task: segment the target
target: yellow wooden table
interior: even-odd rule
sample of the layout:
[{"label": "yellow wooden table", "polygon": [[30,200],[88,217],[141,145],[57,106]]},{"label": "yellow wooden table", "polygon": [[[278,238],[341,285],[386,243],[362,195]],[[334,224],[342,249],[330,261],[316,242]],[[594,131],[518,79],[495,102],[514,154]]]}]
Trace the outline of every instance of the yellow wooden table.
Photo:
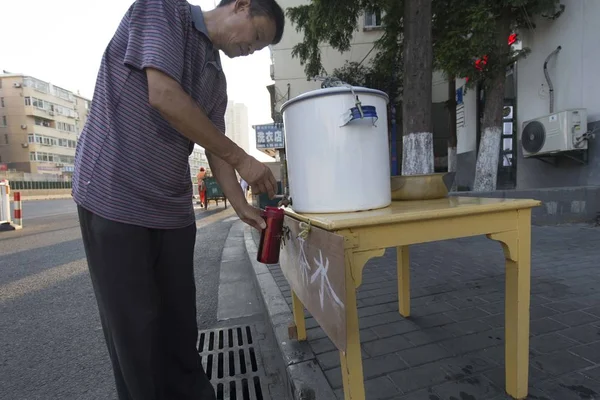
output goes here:
[{"label": "yellow wooden table", "polygon": [[[323,252],[335,247],[336,237],[342,242],[339,272],[341,283],[328,286],[341,288],[338,296],[330,290],[331,303],[341,311],[338,319],[340,327],[335,325],[335,313],[326,314],[327,301],[324,302],[324,277],[318,295],[304,289],[298,277],[293,277],[303,257],[285,255],[283,250],[282,269],[291,285],[296,338],[306,341],[306,330],[303,304],[312,303],[307,308],[336,344],[340,352],[343,387],[345,400],[365,400],[364,381],[359,333],[359,321],[356,303],[356,289],[362,284],[362,272],[367,260],[384,254],[386,248],[397,247],[399,311],[404,318],[410,316],[410,288],[409,245],[479,235],[484,235],[501,243],[506,258],[505,329],[505,372],[507,393],[515,399],[524,399],[528,393],[530,274],[531,209],[541,204],[535,200],[497,199],[465,197],[449,197],[444,199],[414,202],[395,202],[388,208],[363,212],[332,214],[300,214],[286,208],[287,247],[293,235],[306,239],[312,230],[330,235],[320,239],[320,250],[311,252],[308,261],[314,260],[327,275],[327,267],[323,268]],[[333,254],[331,272],[335,274],[335,258]],[[307,284],[319,281],[305,277]],[[320,307],[314,302],[320,294]],[[307,271],[311,272],[312,267],[308,264]]]}]

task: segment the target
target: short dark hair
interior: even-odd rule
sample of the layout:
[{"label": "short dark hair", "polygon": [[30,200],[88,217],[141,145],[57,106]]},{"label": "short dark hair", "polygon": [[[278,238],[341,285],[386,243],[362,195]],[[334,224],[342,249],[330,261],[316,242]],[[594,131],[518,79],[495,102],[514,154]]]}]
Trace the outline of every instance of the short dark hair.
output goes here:
[{"label": "short dark hair", "polygon": [[[275,0],[251,0],[250,5],[250,16],[266,16],[275,22],[276,31],[275,32],[275,36],[271,44],[277,44],[280,42],[283,35],[285,23],[285,15],[283,10]],[[218,7],[222,7],[235,2],[237,0],[221,0]]]}]

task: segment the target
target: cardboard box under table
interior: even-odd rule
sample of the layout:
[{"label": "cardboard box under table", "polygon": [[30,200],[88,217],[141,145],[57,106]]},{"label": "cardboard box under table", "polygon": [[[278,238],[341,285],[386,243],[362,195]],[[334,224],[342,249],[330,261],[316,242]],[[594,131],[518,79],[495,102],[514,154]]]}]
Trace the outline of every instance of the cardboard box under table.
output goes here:
[{"label": "cardboard box under table", "polygon": [[479,235],[484,235],[501,243],[506,258],[505,329],[505,372],[507,393],[517,400],[525,398],[528,392],[530,277],[531,208],[541,205],[539,201],[531,200],[450,197],[437,200],[402,202],[394,202],[387,208],[362,212],[331,214],[301,214],[286,208],[283,244],[280,257],[281,268],[292,290],[292,296],[295,330],[298,340],[306,340],[304,306],[310,312],[340,352],[344,395],[346,399],[365,400],[364,381],[360,343],[356,290],[361,285],[363,268],[369,259],[383,255],[386,248],[397,247],[398,298],[400,314],[407,318],[410,314],[410,292],[409,245]]}]

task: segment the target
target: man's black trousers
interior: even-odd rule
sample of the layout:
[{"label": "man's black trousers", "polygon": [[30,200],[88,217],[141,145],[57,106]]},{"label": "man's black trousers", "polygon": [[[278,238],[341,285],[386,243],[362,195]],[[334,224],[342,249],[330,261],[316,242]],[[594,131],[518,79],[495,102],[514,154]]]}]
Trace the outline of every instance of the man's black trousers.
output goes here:
[{"label": "man's black trousers", "polygon": [[195,223],[185,228],[168,230],[152,229],[107,220],[83,208],[78,206],[81,229],[89,268],[106,342],[112,363],[119,400],[215,400],[215,392],[202,368],[199,355],[196,348],[198,333],[196,315],[196,293],[193,264],[196,230]]}]

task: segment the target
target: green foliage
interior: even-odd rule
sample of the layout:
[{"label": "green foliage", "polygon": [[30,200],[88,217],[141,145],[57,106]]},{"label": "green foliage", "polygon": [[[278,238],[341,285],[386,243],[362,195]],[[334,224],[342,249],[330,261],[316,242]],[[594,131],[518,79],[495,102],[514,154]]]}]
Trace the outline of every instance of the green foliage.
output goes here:
[{"label": "green foliage", "polygon": [[[521,57],[526,56],[529,52],[528,48],[516,50],[508,45],[508,37],[510,33],[535,28],[534,18],[540,15],[550,18],[557,18],[561,11],[557,14],[559,0],[434,0],[434,51],[435,67],[444,71],[448,76],[469,77],[471,84],[478,82],[486,83],[499,74],[504,74],[507,66]],[[476,59],[482,59],[487,55],[487,61],[482,70],[475,69],[474,64]]]},{"label": "green foliage", "polygon": [[[310,4],[289,8],[287,13],[297,31],[304,33],[304,40],[293,47],[292,56],[299,58],[309,79],[315,76],[332,73],[344,80],[352,80],[383,89],[391,95],[401,93],[402,71],[402,23],[404,0],[312,0]],[[564,8],[558,8],[560,0],[433,0],[433,37],[434,67],[444,71],[448,77],[469,77],[471,83],[488,81],[498,74],[504,72],[507,65],[526,55],[530,49],[515,51],[508,46],[508,33],[523,29],[535,29],[534,19],[538,16],[554,19],[558,17]],[[374,44],[376,53],[372,62],[367,64],[348,63],[334,72],[323,70],[319,45],[325,43],[342,52],[350,49],[352,37],[357,30],[365,10],[379,9],[384,13],[383,22],[385,29],[383,36]],[[474,67],[475,60],[487,55],[487,62],[481,72]],[[507,36],[502,40],[497,39],[503,30]]]},{"label": "green foliage", "polygon": [[[308,79],[320,75],[331,74],[349,83],[354,82],[383,90],[391,96],[397,96],[402,80],[402,41],[401,43],[403,0],[359,0],[355,1],[313,0],[310,4],[289,8],[287,13],[297,31],[304,33],[304,40],[293,47],[292,56],[299,58]],[[321,52],[319,45],[324,43],[341,52],[350,50],[352,37],[359,28],[359,21],[365,10],[377,10],[384,11],[382,21],[385,27],[382,37],[375,43],[373,51],[375,52],[371,62],[349,63],[333,71],[325,71],[322,65]]]}]

